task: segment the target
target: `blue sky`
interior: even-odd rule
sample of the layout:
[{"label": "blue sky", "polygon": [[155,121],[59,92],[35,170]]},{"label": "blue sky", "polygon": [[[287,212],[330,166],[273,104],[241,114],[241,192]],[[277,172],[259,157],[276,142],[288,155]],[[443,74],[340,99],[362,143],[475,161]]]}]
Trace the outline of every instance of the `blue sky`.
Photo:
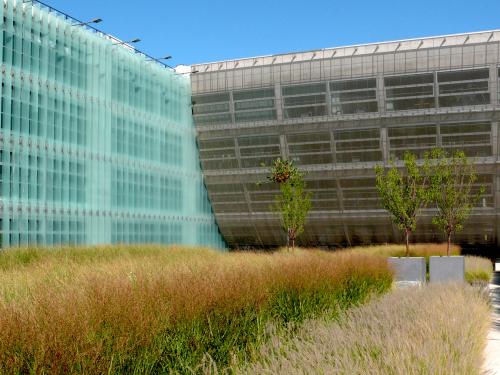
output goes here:
[{"label": "blue sky", "polygon": [[141,38],[138,48],[153,56],[173,55],[170,65],[188,64],[287,52],[417,37],[496,29],[500,29],[500,0],[452,1],[444,0],[396,1],[373,0],[369,1],[303,0],[256,0],[244,1],[192,0],[183,2],[166,0],[43,0],[48,4],[79,19],[84,20],[100,17],[105,21],[97,26],[102,30],[123,39]]}]

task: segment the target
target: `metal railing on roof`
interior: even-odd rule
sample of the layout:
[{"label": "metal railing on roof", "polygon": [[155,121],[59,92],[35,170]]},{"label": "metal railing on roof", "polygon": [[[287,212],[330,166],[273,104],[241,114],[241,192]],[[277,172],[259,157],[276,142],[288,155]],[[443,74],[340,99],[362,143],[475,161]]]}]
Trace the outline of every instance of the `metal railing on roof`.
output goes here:
[{"label": "metal railing on roof", "polygon": [[[87,22],[83,22],[80,20],[47,4],[39,0],[29,0],[33,7],[36,4],[40,5],[40,8],[48,10],[49,12],[53,12],[61,16],[65,19],[75,24],[86,28],[90,31],[95,33],[110,40],[118,45],[124,45],[133,52],[143,56],[149,61],[153,61],[168,69],[177,74],[174,68],[158,59],[151,56],[141,51],[129,44],[113,36],[102,31],[91,25]],[[27,4],[29,2],[24,0],[23,4]]]}]

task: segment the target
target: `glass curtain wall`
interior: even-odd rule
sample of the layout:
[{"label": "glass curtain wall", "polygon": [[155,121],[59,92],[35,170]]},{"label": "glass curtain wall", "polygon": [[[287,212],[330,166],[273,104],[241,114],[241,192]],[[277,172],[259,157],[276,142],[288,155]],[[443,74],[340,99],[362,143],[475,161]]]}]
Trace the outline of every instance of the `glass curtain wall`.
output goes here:
[{"label": "glass curtain wall", "polygon": [[7,0],[0,5],[1,39],[0,58],[3,65],[0,109],[1,115],[0,146],[1,238],[3,247],[37,244],[164,243],[199,244],[220,247],[225,246],[217,227],[202,179],[191,113],[190,81],[188,77],[178,75],[124,45],[119,45],[105,35],[77,26],[60,14],[30,2]]}]

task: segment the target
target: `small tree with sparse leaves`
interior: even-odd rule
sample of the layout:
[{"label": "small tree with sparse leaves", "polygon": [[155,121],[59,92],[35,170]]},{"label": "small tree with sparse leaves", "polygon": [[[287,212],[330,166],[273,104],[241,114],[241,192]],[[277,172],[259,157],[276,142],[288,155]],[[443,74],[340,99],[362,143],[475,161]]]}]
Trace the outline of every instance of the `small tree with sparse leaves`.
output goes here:
[{"label": "small tree with sparse leaves", "polygon": [[432,205],[437,209],[437,213],[431,222],[443,231],[447,239],[447,255],[450,255],[451,234],[461,231],[473,208],[484,192],[483,185],[476,189],[475,184],[477,180],[477,176],[474,165],[469,161],[463,151],[457,151],[453,154],[449,154],[445,151],[441,149],[434,149],[428,155],[429,161],[427,173],[430,179]]},{"label": "small tree with sparse leaves", "polygon": [[376,185],[381,201],[382,206],[391,214],[391,219],[400,230],[404,232],[406,247],[406,256],[409,256],[409,239],[412,232],[416,229],[417,217],[421,209],[429,199],[427,188],[428,179],[423,170],[417,163],[416,156],[409,152],[404,153],[404,161],[402,170],[398,169],[394,162],[391,162],[391,167],[386,171],[383,166],[377,165],[375,169],[376,175]]},{"label": "small tree with sparse leaves", "polygon": [[285,160],[279,158],[275,160],[271,169],[271,173],[268,178],[271,181],[279,184],[281,194],[277,196],[274,208],[280,214],[282,226],[287,236],[287,248],[291,247],[294,249],[296,239],[303,231],[307,216],[311,206],[311,194],[305,191],[304,175],[295,167],[291,161]]}]

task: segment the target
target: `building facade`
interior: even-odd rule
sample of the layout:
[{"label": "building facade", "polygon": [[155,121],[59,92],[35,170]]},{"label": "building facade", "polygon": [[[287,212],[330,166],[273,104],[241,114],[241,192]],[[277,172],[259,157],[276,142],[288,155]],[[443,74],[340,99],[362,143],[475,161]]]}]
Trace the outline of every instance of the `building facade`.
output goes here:
[{"label": "building facade", "polygon": [[[500,31],[483,32],[362,45],[259,57],[194,65],[191,69],[193,111],[207,189],[221,230],[227,242],[233,246],[270,246],[283,244],[285,238],[278,218],[270,208],[278,187],[266,182],[267,167],[277,157],[293,160],[305,173],[313,204],[302,240],[303,244],[327,246],[362,243],[399,241],[401,236],[380,204],[375,187],[374,165],[400,159],[406,149],[422,156],[425,151],[439,146],[449,151],[464,150],[476,165],[479,176],[477,188],[482,185],[487,189],[463,232],[455,237],[455,241],[487,244],[498,243],[500,234],[500,167],[498,138],[500,113],[499,98]],[[413,239],[419,241],[443,241],[443,236],[431,223],[432,210],[424,210]]]},{"label": "building facade", "polygon": [[0,58],[1,63],[0,172],[0,228],[3,247],[36,244],[163,243],[194,244],[225,247],[214,218],[202,179],[191,111],[190,84],[188,76],[178,74],[114,38],[81,25],[76,21],[38,3],[19,0],[3,0],[0,4],[1,39]]}]

